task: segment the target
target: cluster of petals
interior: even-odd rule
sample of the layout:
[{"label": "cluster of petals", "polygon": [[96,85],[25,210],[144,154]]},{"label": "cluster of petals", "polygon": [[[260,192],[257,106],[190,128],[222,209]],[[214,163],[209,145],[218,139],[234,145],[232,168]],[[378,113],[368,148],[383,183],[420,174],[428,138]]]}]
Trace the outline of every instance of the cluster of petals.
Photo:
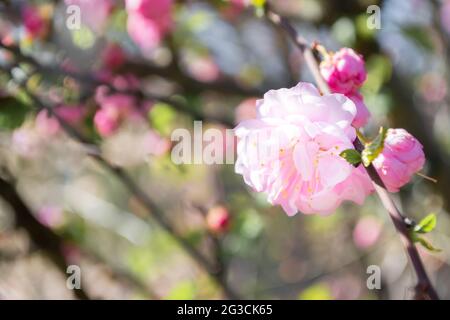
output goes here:
[{"label": "cluster of petals", "polygon": [[356,115],[356,105],[343,94],[333,94],[321,95],[313,85],[308,83],[300,83],[295,87],[288,89],[271,90],[265,94],[263,99],[257,101],[256,118],[241,122],[235,130],[238,141],[235,171],[243,176],[245,182],[256,191],[266,193],[269,202],[274,205],[280,205],[289,216],[301,211],[306,214],[330,214],[344,201],[348,200],[362,204],[366,196],[373,191],[372,184],[364,168],[360,166],[355,168],[339,155],[345,149],[352,149],[356,134],[352,123]]}]

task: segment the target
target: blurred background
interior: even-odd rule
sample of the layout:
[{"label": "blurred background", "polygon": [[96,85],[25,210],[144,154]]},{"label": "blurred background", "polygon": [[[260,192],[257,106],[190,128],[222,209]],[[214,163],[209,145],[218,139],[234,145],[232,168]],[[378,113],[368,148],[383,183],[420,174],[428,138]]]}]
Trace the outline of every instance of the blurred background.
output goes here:
[{"label": "blurred background", "polygon": [[[170,8],[156,17],[143,17],[123,1],[106,0],[0,1],[0,261],[0,299],[212,299],[223,298],[272,299],[412,299],[416,279],[388,215],[375,196],[368,197],[363,207],[347,203],[329,217],[301,215],[289,217],[278,207],[272,207],[262,195],[250,191],[232,165],[175,165],[171,159],[171,133],[178,128],[193,129],[193,120],[203,120],[203,128],[228,129],[255,114],[255,100],[268,90],[294,86],[300,80],[314,82],[301,55],[282,32],[245,5],[245,1],[163,1]],[[365,56],[368,78],[361,91],[373,117],[365,132],[373,136],[380,125],[405,128],[423,143],[427,161],[424,172],[439,181],[434,183],[418,177],[393,197],[404,213],[417,221],[434,212],[439,220],[435,231],[426,237],[442,252],[434,253],[418,248],[441,299],[450,299],[450,159],[450,64],[450,0],[369,1],[279,0],[269,1],[277,12],[288,17],[308,42],[318,41],[331,51],[350,46]],[[67,265],[78,265],[81,269],[81,290],[67,290]],[[369,290],[366,285],[368,265],[381,267],[381,290]],[[366,10],[371,4],[380,7],[381,29],[368,29],[367,20],[373,13]],[[47,109],[63,119],[75,132],[61,126]],[[221,144],[222,152],[234,147],[230,141]]]}]

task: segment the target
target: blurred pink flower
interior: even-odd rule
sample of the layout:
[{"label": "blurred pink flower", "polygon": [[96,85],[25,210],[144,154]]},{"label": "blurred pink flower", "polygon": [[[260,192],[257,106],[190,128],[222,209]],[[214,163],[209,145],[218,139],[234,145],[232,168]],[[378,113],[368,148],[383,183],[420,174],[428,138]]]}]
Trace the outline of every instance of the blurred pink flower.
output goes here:
[{"label": "blurred pink flower", "polygon": [[102,54],[102,62],[105,67],[111,69],[116,69],[120,67],[124,64],[126,57],[124,52],[121,46],[117,44],[113,43],[108,45],[105,49]]},{"label": "blurred pink flower", "polygon": [[209,57],[197,57],[192,59],[188,64],[188,70],[191,75],[196,79],[203,82],[210,82],[215,80],[220,76],[220,71],[217,65],[214,60]]},{"label": "blurred pink flower", "polygon": [[342,48],[337,52],[329,55],[320,65],[320,70],[322,75],[327,82],[333,92],[346,94],[351,94],[358,90],[366,79],[367,75],[363,58],[353,50],[349,48]]},{"label": "blurred pink flower", "polygon": [[356,114],[356,107],[350,99],[340,94],[321,95],[312,84],[300,83],[295,87],[288,89],[271,90],[264,95],[264,99],[257,102],[257,119],[242,121],[234,131],[238,138],[236,172],[243,175],[245,182],[259,192],[267,192],[269,203],[280,205],[289,216],[299,211],[306,213],[330,214],[346,199],[362,204],[366,196],[373,191],[371,181],[362,167],[355,168],[338,155],[344,150],[354,148],[352,143],[355,138],[355,130],[351,125]]},{"label": "blurred pink flower", "polygon": [[38,210],[37,215],[38,220],[43,224],[50,227],[55,227],[62,223],[63,218],[63,214],[62,211],[59,207],[51,206],[45,206]]},{"label": "blurred pink flower", "polygon": [[164,36],[170,29],[172,25],[171,8],[172,10],[172,0],[126,0],[126,8],[128,15],[127,27],[129,35],[138,46],[144,51],[149,51],[158,46]]},{"label": "blurred pink flower", "polygon": [[368,122],[371,115],[370,112],[364,102],[362,95],[358,92],[354,92],[356,93],[349,94],[348,96],[355,104],[357,112],[352,124],[355,128],[360,128],[365,126]]},{"label": "blurred pink flower", "polygon": [[231,219],[230,215],[227,209],[223,206],[215,206],[208,211],[206,218],[207,226],[210,231],[217,234],[221,234],[229,230]]},{"label": "blurred pink flower", "polygon": [[119,126],[120,120],[120,116],[118,111],[114,109],[101,109],[96,112],[94,119],[94,124],[98,132],[101,136],[106,137],[110,136],[116,131]]},{"label": "blurred pink flower", "polygon": [[422,146],[419,141],[410,134],[405,129],[388,129],[383,151],[373,162],[374,166],[387,188],[391,192],[395,192],[399,191],[399,188],[408,183],[414,174],[420,170],[421,170],[425,162],[425,157]]},{"label": "blurred pink flower", "polygon": [[374,245],[378,240],[381,233],[382,227],[380,222],[376,218],[369,216],[360,218],[353,231],[353,239],[355,244],[358,248],[365,249],[370,247]]},{"label": "blurred pink flower", "polygon": [[97,95],[96,98],[97,102],[100,106],[100,108],[96,113],[94,117],[94,123],[97,130],[102,137],[107,137],[113,134],[117,129],[124,118],[133,113],[133,112],[136,107],[136,102],[134,97],[129,95],[118,93],[108,95]]},{"label": "blurred pink flower", "polygon": [[113,0],[94,0],[96,1],[88,0],[65,0],[66,6],[72,5],[79,6],[81,13],[81,20],[83,24],[90,28],[93,32],[99,33],[103,31],[106,25],[108,19],[112,11],[114,4]]},{"label": "blurred pink flower", "polygon": [[25,5],[22,9],[22,16],[23,24],[25,28],[26,32],[30,37],[35,38],[41,37],[46,31],[46,21],[41,15],[38,8],[30,5]]}]

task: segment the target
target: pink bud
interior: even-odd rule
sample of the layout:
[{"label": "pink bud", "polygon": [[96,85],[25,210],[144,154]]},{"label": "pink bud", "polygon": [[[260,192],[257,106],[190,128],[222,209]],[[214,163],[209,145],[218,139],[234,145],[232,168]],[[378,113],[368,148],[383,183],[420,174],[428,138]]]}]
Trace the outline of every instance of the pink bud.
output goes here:
[{"label": "pink bud", "polygon": [[221,206],[217,206],[212,208],[208,211],[207,216],[208,217],[206,217],[208,229],[212,232],[218,234],[224,233],[225,232],[229,230],[231,220],[230,215],[228,211],[225,207]]},{"label": "pink bud", "polygon": [[421,143],[404,129],[388,129],[383,151],[373,162],[373,164],[387,188],[391,192],[397,192],[404,185],[409,182],[412,176],[422,168],[425,162],[425,157]]},{"label": "pink bud", "polygon": [[33,6],[25,5],[22,10],[22,17],[24,26],[27,34],[33,38],[41,37],[45,32],[46,28],[46,23],[44,19],[40,14],[38,8]]},{"label": "pink bud", "polygon": [[365,64],[363,58],[353,50],[349,48],[343,48],[327,57],[320,65],[320,69],[321,73],[333,92],[346,94],[350,94],[358,90],[366,79],[367,76],[365,68]]},{"label": "pink bud", "polygon": [[125,61],[125,54],[123,50],[119,45],[115,44],[111,44],[106,47],[102,54],[102,58],[103,64],[104,66],[111,69],[115,69],[121,67]]},{"label": "pink bud", "polygon": [[165,34],[169,31],[172,26],[171,10],[172,8],[172,0],[126,0],[126,9],[128,14],[127,29],[130,36],[135,43],[144,51],[149,51],[158,46]]},{"label": "pink bud", "polygon": [[97,111],[94,117],[94,123],[97,130],[101,136],[106,137],[111,136],[117,129],[119,125],[119,113],[117,109],[101,109]]}]

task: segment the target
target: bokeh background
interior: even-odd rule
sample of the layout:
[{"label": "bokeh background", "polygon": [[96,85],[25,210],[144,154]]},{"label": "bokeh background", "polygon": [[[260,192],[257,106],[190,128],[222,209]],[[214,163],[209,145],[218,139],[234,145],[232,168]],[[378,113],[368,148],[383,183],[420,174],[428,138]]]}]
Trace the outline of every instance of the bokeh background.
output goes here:
[{"label": "bokeh background", "polygon": [[[108,1],[108,9],[103,10],[102,1],[24,1],[0,1],[0,41],[14,50],[0,49],[0,157],[1,175],[0,224],[0,299],[98,298],[103,299],[213,299],[227,297],[258,299],[411,299],[416,281],[393,225],[376,196],[368,197],[363,207],[346,203],[329,217],[299,214],[288,218],[280,208],[269,205],[264,197],[249,190],[231,165],[175,165],[171,160],[171,132],[178,127],[192,130],[194,120],[202,119],[204,128],[228,129],[254,113],[254,101],[267,90],[293,86],[300,80],[314,82],[301,55],[282,32],[239,1],[173,1],[171,12],[172,24],[159,42],[148,49],[136,43],[127,32],[127,12],[122,1]],[[435,183],[417,177],[393,198],[409,217],[419,220],[429,213],[436,213],[439,225],[426,238],[443,251],[434,253],[419,249],[430,276],[441,298],[450,298],[450,164],[449,160],[450,144],[450,0],[369,1],[279,0],[270,2],[278,12],[290,18],[299,33],[309,41],[318,41],[331,51],[350,46],[365,56],[368,78],[361,91],[373,117],[365,132],[375,134],[380,125],[405,128],[422,142],[427,158],[425,173],[439,181]],[[140,115],[127,117],[110,136],[99,135],[93,120],[98,109],[98,88],[116,80],[142,102]],[[83,118],[76,129],[90,139],[82,143],[60,128],[50,129],[53,122],[37,117],[38,102],[30,98],[30,94],[49,106],[62,104],[83,109]],[[24,7],[34,8],[46,26],[41,33],[31,35],[24,24]],[[66,266],[78,264],[82,272],[82,293],[66,289]],[[72,2],[82,8],[82,27],[73,31],[66,27],[67,7]],[[369,290],[366,285],[368,265],[381,267],[381,290]],[[367,28],[368,6],[375,4],[381,9],[381,29]],[[146,195],[139,195],[123,181],[123,173]],[[141,199],[146,198],[158,209],[149,212]],[[95,160],[99,153],[110,164],[109,168]],[[224,142],[223,150],[233,147]]]}]

